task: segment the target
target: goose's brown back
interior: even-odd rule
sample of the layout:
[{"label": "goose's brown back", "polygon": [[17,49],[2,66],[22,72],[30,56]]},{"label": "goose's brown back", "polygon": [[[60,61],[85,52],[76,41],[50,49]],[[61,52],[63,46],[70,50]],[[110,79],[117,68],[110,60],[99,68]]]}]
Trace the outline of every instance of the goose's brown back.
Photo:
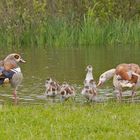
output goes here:
[{"label": "goose's brown back", "polygon": [[122,76],[120,77],[124,80],[127,80],[131,82],[132,83],[136,83],[138,79],[138,77],[132,74],[131,76],[127,73],[132,72],[134,72],[138,74],[140,74],[140,69],[139,65],[133,63],[129,64],[124,64],[126,63],[122,64],[121,64],[116,67],[116,74]]}]

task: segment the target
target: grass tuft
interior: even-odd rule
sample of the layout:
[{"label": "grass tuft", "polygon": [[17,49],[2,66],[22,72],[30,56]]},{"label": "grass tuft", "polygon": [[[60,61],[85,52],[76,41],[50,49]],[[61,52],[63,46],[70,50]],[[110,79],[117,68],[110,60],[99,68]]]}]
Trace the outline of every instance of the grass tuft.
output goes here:
[{"label": "grass tuft", "polygon": [[140,45],[139,36],[140,32],[139,27],[140,29],[140,23],[137,21],[133,21],[125,22],[122,20],[117,20],[109,23],[100,24],[97,22],[93,22],[88,19],[85,18],[83,23],[79,25],[75,25],[75,26],[68,23],[64,20],[57,20],[51,21],[49,20],[39,24],[40,25],[27,25],[23,30],[19,31],[18,27],[17,30],[13,29],[1,28],[0,33],[0,46],[15,46],[20,47],[20,46],[24,47],[29,46],[46,47],[61,47],[82,46],[118,46],[116,45],[127,46],[133,45],[137,46]]},{"label": "grass tuft", "polygon": [[23,106],[21,105],[17,106],[5,105],[0,111],[0,139],[4,139],[11,140],[20,139],[20,140],[24,139],[29,140],[33,139],[35,140],[50,139],[59,140],[57,139],[66,140],[73,139],[75,140],[80,139],[84,140],[89,139],[98,139],[102,140],[109,139],[128,139],[130,140],[139,139],[140,135],[139,133],[140,129],[139,125],[140,123],[139,119],[140,117],[139,108],[139,104],[112,103],[96,104],[85,104],[82,105],[78,104],[67,103],[63,104],[46,105],[34,106]]}]

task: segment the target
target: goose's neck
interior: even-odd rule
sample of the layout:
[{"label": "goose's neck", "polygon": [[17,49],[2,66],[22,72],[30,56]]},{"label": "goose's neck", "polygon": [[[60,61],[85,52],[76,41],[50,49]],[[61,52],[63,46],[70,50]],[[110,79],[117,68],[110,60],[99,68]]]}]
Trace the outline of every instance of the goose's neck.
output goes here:
[{"label": "goose's neck", "polygon": [[16,73],[21,72],[21,71],[20,67],[15,68],[12,69],[10,70]]},{"label": "goose's neck", "polygon": [[92,71],[88,71],[86,75],[86,79],[84,80],[89,80],[93,79],[93,76]]},{"label": "goose's neck", "polygon": [[109,70],[104,73],[106,76],[107,80],[110,80],[115,74],[116,69],[113,69]]}]

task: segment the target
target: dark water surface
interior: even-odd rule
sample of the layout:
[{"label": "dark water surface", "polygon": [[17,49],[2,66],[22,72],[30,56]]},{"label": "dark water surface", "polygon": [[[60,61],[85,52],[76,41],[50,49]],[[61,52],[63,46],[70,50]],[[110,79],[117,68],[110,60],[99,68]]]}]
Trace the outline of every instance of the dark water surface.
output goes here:
[{"label": "dark water surface", "polygon": [[[19,102],[22,103],[37,104],[41,104],[47,101],[44,96],[45,86],[44,88],[45,81],[48,77],[52,77],[61,83],[64,81],[66,81],[71,84],[76,88],[78,94],[76,99],[78,102],[84,98],[79,94],[82,87],[86,72],[85,71],[85,67],[90,63],[93,67],[93,74],[96,81],[98,81],[100,74],[109,69],[114,68],[117,64],[122,63],[135,63],[140,64],[140,48],[132,46],[130,47],[126,47],[88,47],[56,48],[33,48],[11,49],[1,48],[0,55],[1,59],[10,53],[19,52],[27,62],[26,64],[20,64],[22,71],[24,75],[24,79],[18,91]],[[1,87],[0,88],[0,102],[12,102],[12,89],[8,86]],[[108,98],[112,98],[112,94],[113,90],[112,81],[108,81],[100,90],[99,88],[99,94]],[[126,95],[129,93],[127,91]]]}]

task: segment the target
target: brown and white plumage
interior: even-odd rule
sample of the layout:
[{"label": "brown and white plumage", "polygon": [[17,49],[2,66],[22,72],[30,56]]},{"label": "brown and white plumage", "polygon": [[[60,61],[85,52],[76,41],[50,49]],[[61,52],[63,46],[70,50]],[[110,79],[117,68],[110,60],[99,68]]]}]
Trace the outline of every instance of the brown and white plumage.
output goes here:
[{"label": "brown and white plumage", "polygon": [[75,91],[74,87],[65,82],[60,86],[59,96],[60,94],[61,101],[63,101],[67,100],[71,97],[74,97],[76,92]]},{"label": "brown and white plumage", "polygon": [[59,92],[59,89],[60,87],[58,83],[50,78],[49,77],[46,81],[45,85],[46,89],[45,93],[46,97],[53,97],[53,98],[57,96]]},{"label": "brown and white plumage", "polygon": [[91,101],[94,100],[97,95],[97,91],[95,81],[94,80],[90,80],[88,85],[86,82],[84,85],[84,87],[81,92],[82,95],[87,99]]},{"label": "brown and white plumage", "polygon": [[140,85],[139,81],[140,69],[139,65],[133,63],[129,64],[127,64],[123,63],[125,64],[120,64],[114,69],[109,70],[105,72],[99,77],[99,81],[97,86],[99,86],[103,85],[104,82],[112,78],[113,76],[113,84],[115,88],[115,91],[118,93],[120,100],[122,96],[122,89],[123,87],[127,87],[132,88],[132,98],[135,94],[136,90]]},{"label": "brown and white plumage", "polygon": [[81,92],[82,95],[86,98],[90,100],[92,100],[96,97],[94,96],[97,96],[97,92],[96,83],[94,80],[93,75],[92,73],[93,69],[91,65],[88,65],[86,68],[87,73],[84,81],[84,86]]},{"label": "brown and white plumage", "polygon": [[[13,94],[15,103],[17,103],[17,89],[20,84],[21,84],[23,77],[23,73],[22,75],[21,69],[18,64],[21,63],[19,62],[25,63],[25,62],[20,55],[16,53],[11,53],[13,54],[10,54],[3,60],[0,61],[0,68],[2,68],[3,69],[0,74],[0,79],[2,80],[3,78],[3,84],[8,81],[14,89],[14,90]],[[8,75],[9,74],[12,73],[12,74],[9,78]]]},{"label": "brown and white plumage", "polygon": [[0,67],[4,67],[4,70],[7,71],[8,71],[15,68],[19,67],[18,64],[20,62],[25,63],[25,59],[24,61],[20,55],[16,53],[11,53],[13,54],[10,54],[4,58],[4,59],[0,61]]}]

